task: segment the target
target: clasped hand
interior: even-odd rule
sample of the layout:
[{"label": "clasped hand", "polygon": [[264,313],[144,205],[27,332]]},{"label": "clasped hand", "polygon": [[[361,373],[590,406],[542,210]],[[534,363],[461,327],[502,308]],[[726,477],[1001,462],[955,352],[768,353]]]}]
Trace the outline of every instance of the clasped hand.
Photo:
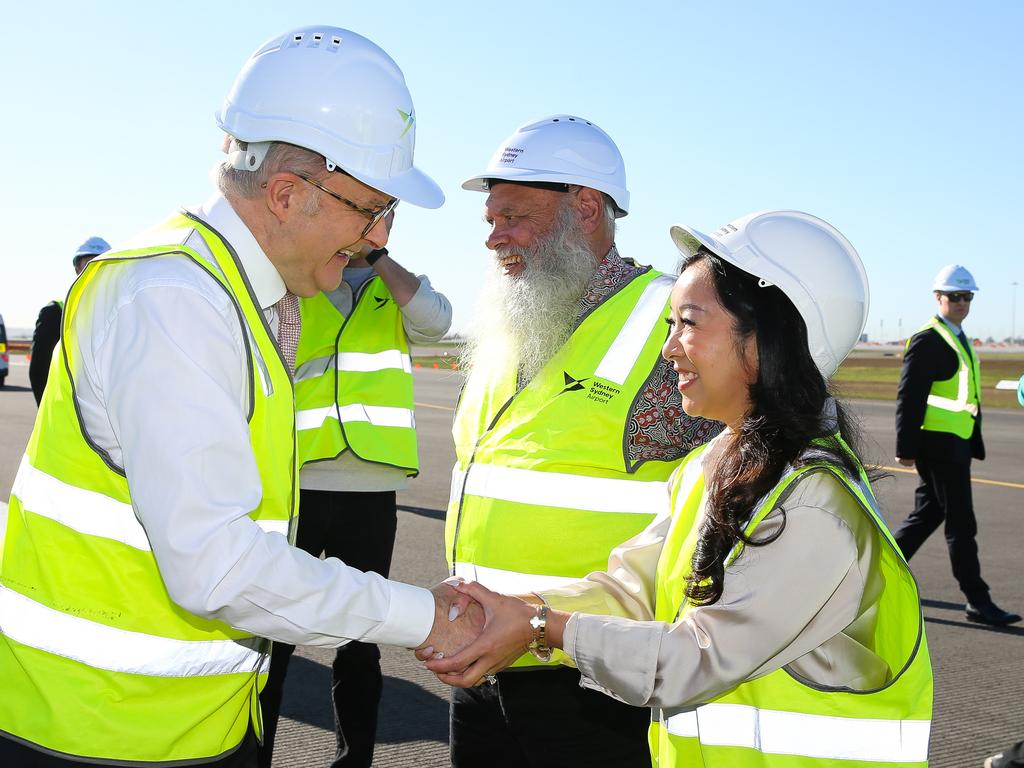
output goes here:
[{"label": "clasped hand", "polygon": [[[475,582],[466,582],[452,579],[433,587],[437,609],[434,628],[425,642],[414,653],[444,683],[457,687],[470,687],[480,684],[486,676],[504,669],[526,652],[534,636],[529,623],[535,612],[535,607],[519,598],[496,593]],[[458,617],[449,622],[449,616]]]}]

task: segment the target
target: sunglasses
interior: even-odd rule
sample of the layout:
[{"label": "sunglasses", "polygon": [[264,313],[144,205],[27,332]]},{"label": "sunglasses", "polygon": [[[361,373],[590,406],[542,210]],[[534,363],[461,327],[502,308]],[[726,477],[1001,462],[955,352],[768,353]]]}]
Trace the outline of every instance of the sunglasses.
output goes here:
[{"label": "sunglasses", "polygon": [[974,297],[974,293],[969,291],[962,291],[960,292],[954,292],[942,293],[947,297],[950,302],[961,302],[959,301],[971,302]]}]

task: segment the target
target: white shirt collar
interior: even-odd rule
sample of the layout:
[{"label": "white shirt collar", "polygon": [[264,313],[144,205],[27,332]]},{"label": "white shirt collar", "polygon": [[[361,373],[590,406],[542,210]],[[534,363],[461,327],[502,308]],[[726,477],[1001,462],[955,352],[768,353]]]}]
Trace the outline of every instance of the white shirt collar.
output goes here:
[{"label": "white shirt collar", "polygon": [[950,328],[953,330],[954,336],[958,336],[961,332],[961,327],[953,323],[949,320],[940,314],[937,314],[936,317],[946,324]]},{"label": "white shirt collar", "polygon": [[201,205],[189,211],[201,219],[222,235],[235,251],[256,298],[262,308],[266,309],[274,305],[285,295],[287,288],[279,273],[262,249],[256,239],[225,197],[218,190]]}]

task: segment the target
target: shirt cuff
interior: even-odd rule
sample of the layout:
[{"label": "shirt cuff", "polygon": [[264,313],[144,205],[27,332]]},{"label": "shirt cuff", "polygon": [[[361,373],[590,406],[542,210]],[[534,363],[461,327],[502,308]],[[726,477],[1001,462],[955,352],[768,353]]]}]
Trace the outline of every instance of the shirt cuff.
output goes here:
[{"label": "shirt cuff", "polygon": [[440,340],[451,326],[451,308],[446,298],[436,292],[423,276],[419,276],[420,286],[406,305],[401,308],[404,328],[412,341],[423,343]]},{"label": "shirt cuff", "polygon": [[433,626],[435,611],[435,601],[432,593],[427,589],[389,580],[389,605],[386,619],[374,630],[361,639],[366,642],[392,645],[407,648],[416,648],[426,640]]},{"label": "shirt cuff", "polygon": [[576,659],[576,643],[579,623],[577,619],[579,614],[573,613],[568,620],[563,630],[562,649],[566,655],[570,657],[575,663]]}]

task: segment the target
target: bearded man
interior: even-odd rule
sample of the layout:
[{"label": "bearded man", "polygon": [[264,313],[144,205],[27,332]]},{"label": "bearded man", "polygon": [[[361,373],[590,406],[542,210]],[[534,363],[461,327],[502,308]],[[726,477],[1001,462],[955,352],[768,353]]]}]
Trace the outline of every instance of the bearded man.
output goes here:
[{"label": "bearded man", "polygon": [[[612,548],[641,532],[657,513],[669,513],[665,481],[686,452],[715,435],[721,425],[685,416],[672,367],[660,357],[672,278],[622,258],[614,245],[615,219],[627,214],[629,197],[621,154],[606,133],[585,119],[560,114],[522,126],[499,147],[485,173],[466,182],[463,188],[489,192],[484,210],[491,229],[486,245],[496,257],[465,358],[469,374],[458,405],[453,430],[457,455],[446,525],[446,551],[452,573],[502,592],[524,594],[573,581],[607,566]],[[559,661],[543,644],[544,608],[540,605],[532,623],[536,640],[528,653],[481,688],[451,692],[451,754],[453,766],[647,766],[649,713],[580,686],[580,673]]]}]

